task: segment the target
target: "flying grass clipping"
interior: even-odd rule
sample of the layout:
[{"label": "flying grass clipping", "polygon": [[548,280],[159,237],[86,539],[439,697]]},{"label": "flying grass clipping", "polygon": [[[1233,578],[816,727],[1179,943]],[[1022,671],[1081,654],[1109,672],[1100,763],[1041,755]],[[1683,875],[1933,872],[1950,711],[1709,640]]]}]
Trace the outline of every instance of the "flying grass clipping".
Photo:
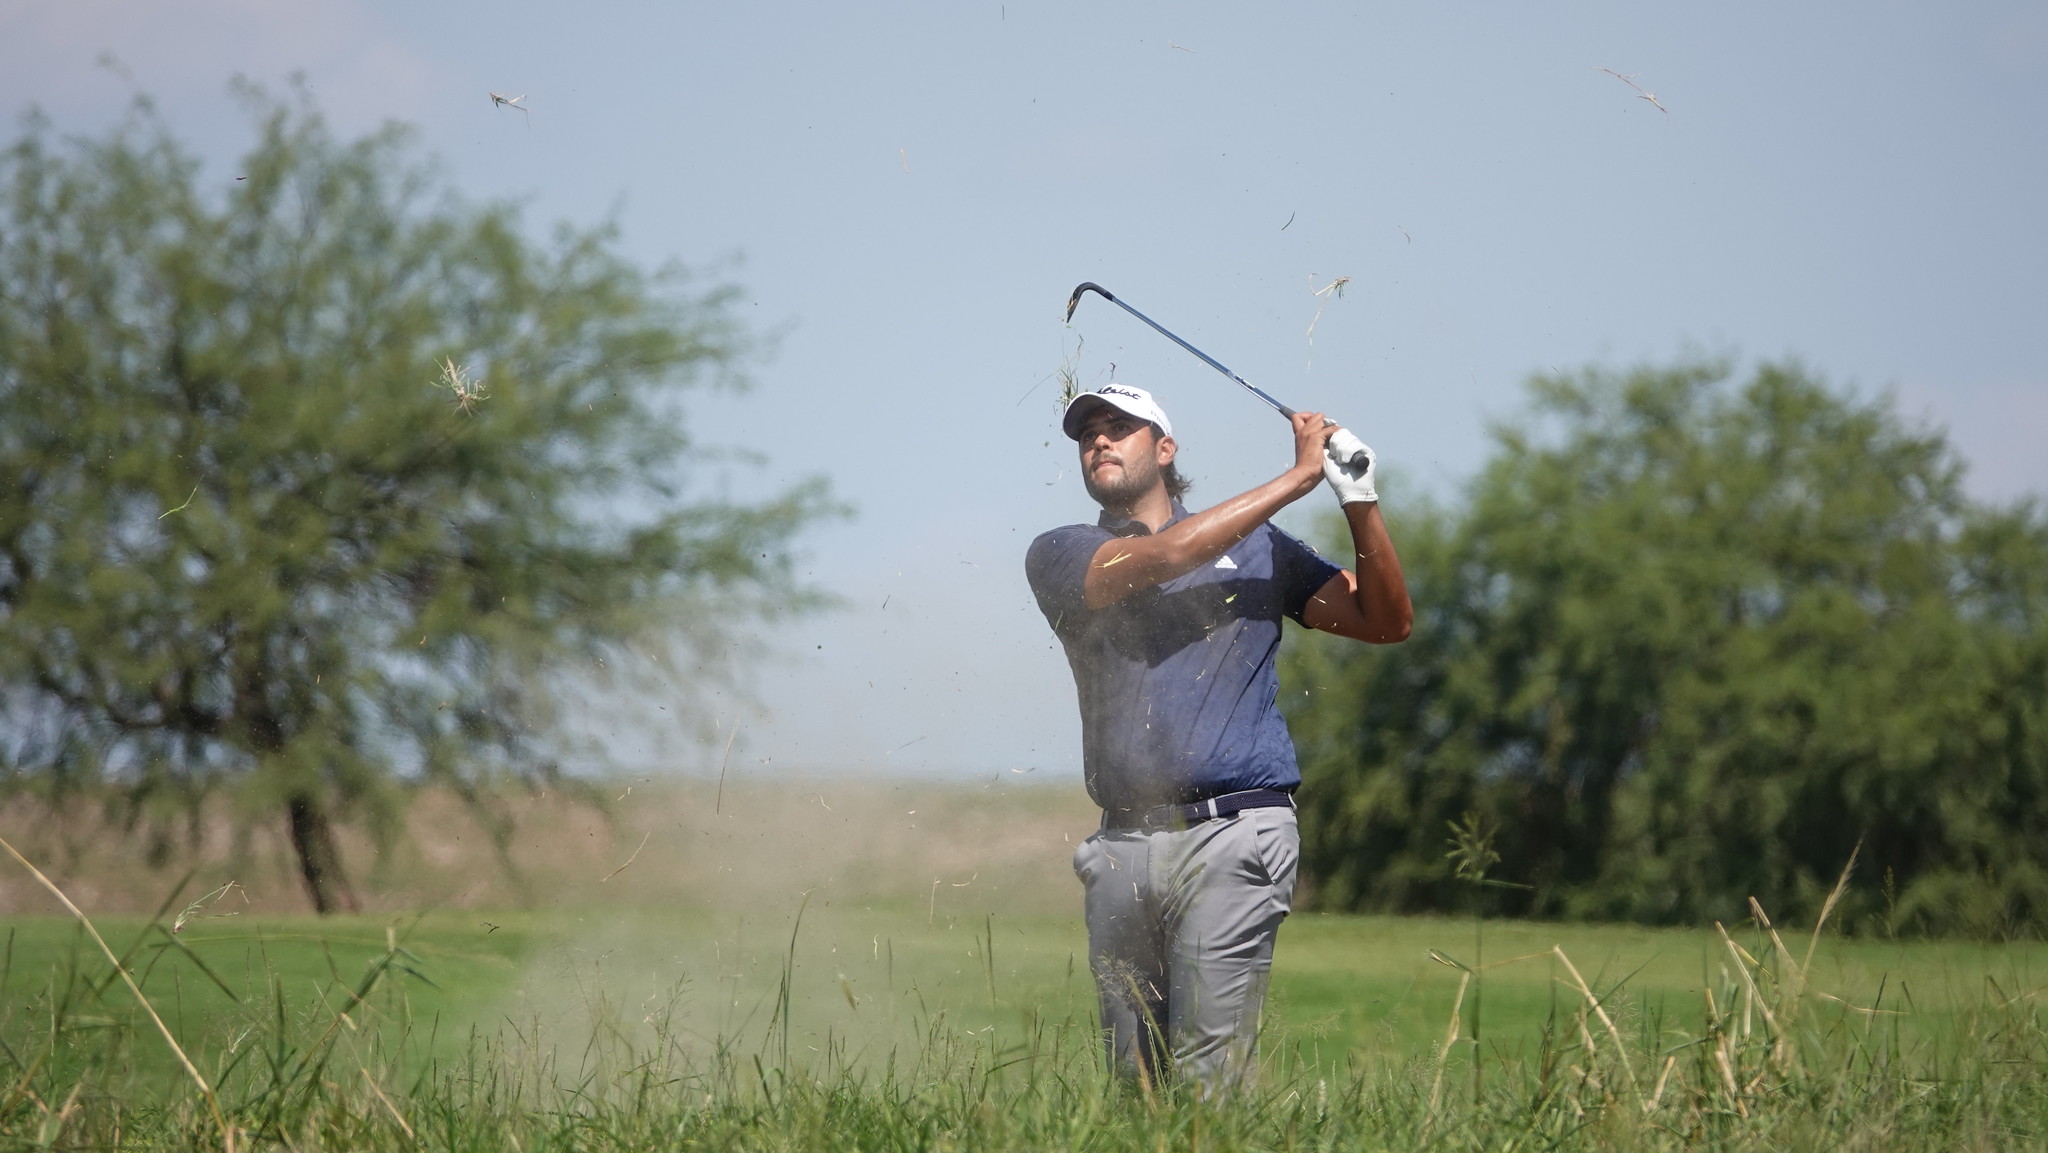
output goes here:
[{"label": "flying grass clipping", "polygon": [[1328,305],[1332,299],[1341,299],[1345,288],[1351,281],[1350,276],[1337,276],[1328,284],[1320,288],[1315,288],[1315,273],[1309,273],[1308,281],[1312,296],[1319,301],[1315,312],[1305,332],[1308,345],[1308,367],[1312,370],[1313,360],[1313,341],[1315,329]]},{"label": "flying grass clipping", "polygon": [[437,388],[449,390],[457,410],[466,415],[473,415],[481,402],[490,398],[482,379],[474,376],[466,366],[459,365],[450,357],[444,359],[440,375],[434,384]]}]

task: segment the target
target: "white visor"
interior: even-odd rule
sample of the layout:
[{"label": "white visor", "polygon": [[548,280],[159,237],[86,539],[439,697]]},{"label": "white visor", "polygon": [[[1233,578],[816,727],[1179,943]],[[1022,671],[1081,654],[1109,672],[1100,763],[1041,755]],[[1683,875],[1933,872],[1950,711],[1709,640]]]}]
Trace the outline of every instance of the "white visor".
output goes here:
[{"label": "white visor", "polygon": [[1079,428],[1087,416],[1098,408],[1107,405],[1136,418],[1157,425],[1164,437],[1173,436],[1171,422],[1148,390],[1111,382],[1094,391],[1078,395],[1068,405],[1063,415],[1062,426],[1064,433],[1071,439],[1079,440]]}]

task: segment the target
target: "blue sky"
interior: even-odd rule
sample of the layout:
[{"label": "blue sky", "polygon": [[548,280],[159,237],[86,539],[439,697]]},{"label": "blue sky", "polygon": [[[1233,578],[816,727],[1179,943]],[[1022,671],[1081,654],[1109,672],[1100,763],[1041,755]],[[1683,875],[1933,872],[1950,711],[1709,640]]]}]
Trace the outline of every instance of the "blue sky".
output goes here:
[{"label": "blue sky", "polygon": [[[1484,459],[1488,421],[1513,420],[1531,371],[1676,359],[1690,351],[1798,359],[1843,388],[1892,392],[1907,414],[1945,426],[1971,463],[1971,491],[1999,501],[2046,490],[2048,205],[2048,9],[2036,3],[1314,5],[1027,3],[721,5],[80,0],[0,3],[0,110],[39,105],[64,132],[97,133],[144,91],[224,181],[251,133],[227,86],[239,74],[279,87],[298,71],[341,132],[403,119],[464,194],[521,201],[537,236],[553,221],[617,221],[624,250],[649,265],[675,259],[742,286],[742,319],[781,335],[749,394],[696,408],[700,436],[765,453],[767,473],[724,478],[741,493],[821,475],[858,515],[806,537],[804,571],[844,600],[841,611],[763,634],[749,702],[718,696],[718,725],[741,719],[735,764],[983,779],[1015,768],[1078,775],[1078,729],[1069,674],[1023,584],[1020,554],[1036,531],[1094,515],[1057,433],[1051,374],[1077,347],[1083,382],[1117,378],[1158,392],[1175,419],[1198,504],[1253,486],[1287,464],[1286,425],[1214,373],[1100,300],[1063,326],[1058,311],[1075,282],[1097,280],[1292,405],[1326,409],[1380,449],[1396,539],[1404,496],[1453,493]],[[633,700],[595,723],[627,762],[703,768],[724,745],[690,738]],[[1323,283],[1352,278],[1305,337]],[[1281,518],[1300,532],[1323,505],[1320,493]],[[527,116],[491,105],[490,91],[526,97]],[[1663,112],[1603,68],[1632,75]]]}]

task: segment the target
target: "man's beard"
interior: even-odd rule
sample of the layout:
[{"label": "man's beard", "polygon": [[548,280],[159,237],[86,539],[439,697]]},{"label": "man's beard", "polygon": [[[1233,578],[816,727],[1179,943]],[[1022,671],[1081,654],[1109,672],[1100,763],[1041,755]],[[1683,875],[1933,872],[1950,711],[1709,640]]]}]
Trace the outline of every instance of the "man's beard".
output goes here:
[{"label": "man's beard", "polygon": [[1159,481],[1159,467],[1149,456],[1141,457],[1124,457],[1121,461],[1120,479],[1107,483],[1098,482],[1095,472],[1085,472],[1083,476],[1084,485],[1090,496],[1104,507],[1126,508]]}]

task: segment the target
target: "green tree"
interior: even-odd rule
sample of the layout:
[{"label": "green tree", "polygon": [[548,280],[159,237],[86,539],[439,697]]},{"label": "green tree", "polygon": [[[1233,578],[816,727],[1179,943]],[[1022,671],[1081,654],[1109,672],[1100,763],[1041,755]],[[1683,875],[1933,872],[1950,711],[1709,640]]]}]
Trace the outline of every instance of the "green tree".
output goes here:
[{"label": "green tree", "polygon": [[679,400],[689,386],[739,387],[750,341],[729,316],[729,289],[697,287],[678,269],[648,274],[619,255],[612,230],[560,227],[546,244],[527,239],[513,208],[462,203],[415,157],[402,127],[339,142],[311,107],[248,93],[260,140],[232,177],[207,177],[144,102],[106,138],[63,142],[33,116],[0,164],[0,752],[21,777],[59,787],[114,781],[130,818],[186,811],[221,784],[283,820],[314,906],[323,913],[356,904],[334,842],[337,821],[360,820],[388,832],[406,780],[444,782],[475,798],[486,780],[556,774],[563,752],[549,710],[570,674],[657,644],[693,676],[717,676],[728,630],[808,603],[791,572],[792,535],[831,506],[815,481],[754,505],[706,496],[692,484],[707,456],[688,437]]},{"label": "green tree", "polygon": [[1298,643],[1289,676],[1310,691],[1292,703],[1307,785],[1305,864],[1327,903],[1350,908],[1451,908],[1456,897],[1439,849],[1446,822],[1475,810],[1499,825],[1500,875],[1533,887],[1491,894],[1497,909],[1541,915],[1685,922],[1740,917],[1751,894],[1778,915],[1811,917],[1859,841],[1869,870],[1852,911],[1866,928],[1999,933],[2048,923],[2048,543],[2038,505],[1984,508],[1962,494],[1958,460],[1940,433],[1908,426],[1884,404],[1842,396],[1793,365],[1766,365],[1738,383],[1724,364],[1537,378],[1531,419],[1495,429],[1496,452],[1457,510],[1429,510],[1398,525],[1417,610],[1414,638],[1386,651]]}]

